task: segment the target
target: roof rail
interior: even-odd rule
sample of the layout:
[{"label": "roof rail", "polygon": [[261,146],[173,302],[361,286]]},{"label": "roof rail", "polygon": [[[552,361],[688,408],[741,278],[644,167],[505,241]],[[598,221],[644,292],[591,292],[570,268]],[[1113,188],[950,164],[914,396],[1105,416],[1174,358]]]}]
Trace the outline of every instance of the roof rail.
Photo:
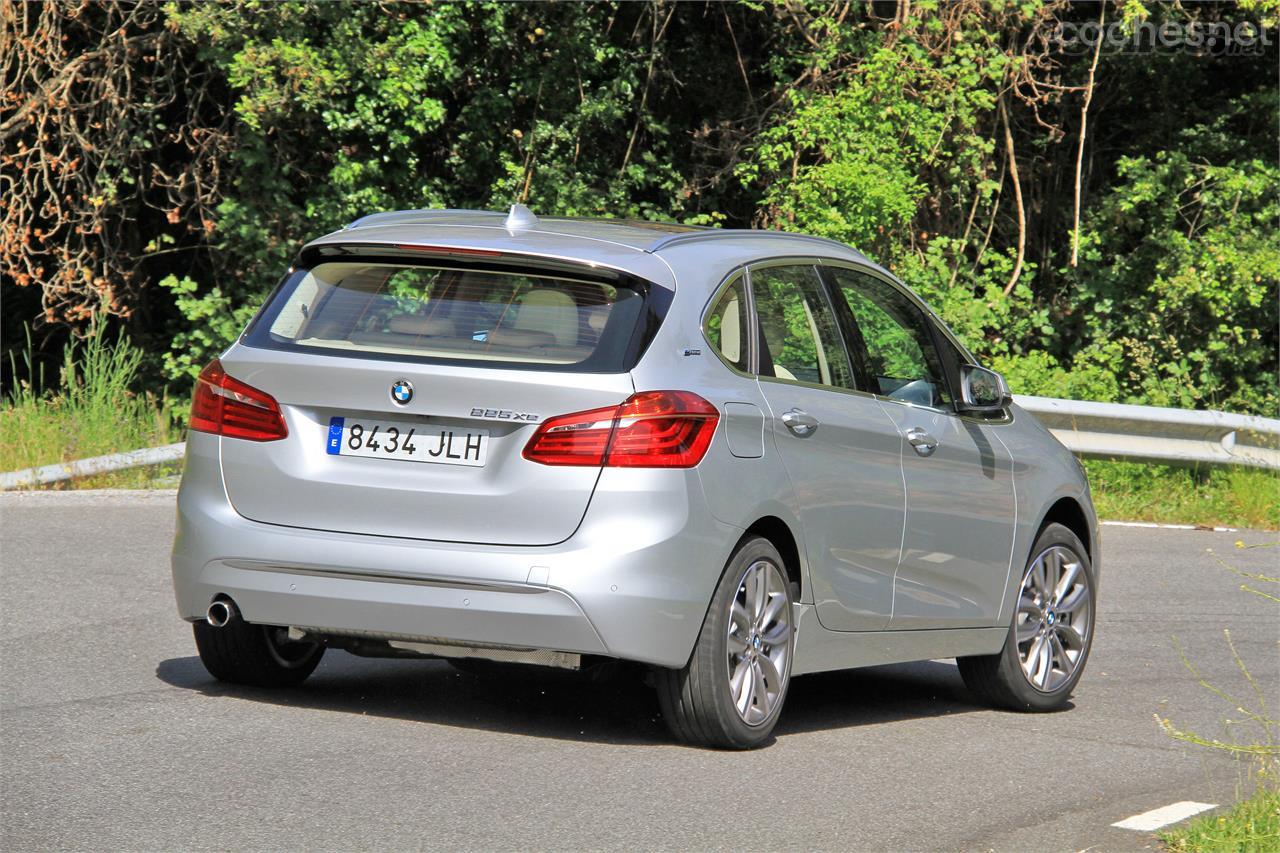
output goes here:
[{"label": "roof rail", "polygon": [[645,248],[645,252],[652,253],[679,243],[710,239],[724,239],[736,237],[803,240],[841,248],[847,251],[858,251],[852,247],[835,240],[806,234],[760,229],[731,229],[709,228],[705,230],[670,235],[658,238]]}]

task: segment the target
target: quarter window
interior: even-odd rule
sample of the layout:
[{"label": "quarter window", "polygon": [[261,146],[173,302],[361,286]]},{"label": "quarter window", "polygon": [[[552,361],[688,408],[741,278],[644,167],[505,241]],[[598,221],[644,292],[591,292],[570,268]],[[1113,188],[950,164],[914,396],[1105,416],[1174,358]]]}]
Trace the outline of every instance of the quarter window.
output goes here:
[{"label": "quarter window", "polygon": [[725,360],[739,370],[748,371],[747,354],[747,325],[745,321],[746,302],[743,297],[742,282],[741,277],[725,290],[706,318],[705,333],[709,342]]},{"label": "quarter window", "polygon": [[750,277],[761,334],[760,374],[783,379],[853,389],[852,374],[835,317],[816,272],[811,266],[779,266],[752,270]]},{"label": "quarter window", "polygon": [[949,406],[951,402],[928,320],[920,309],[901,291],[873,276],[841,268],[829,268],[837,290],[844,297],[853,316],[859,335],[873,391],[891,399],[938,408]]}]

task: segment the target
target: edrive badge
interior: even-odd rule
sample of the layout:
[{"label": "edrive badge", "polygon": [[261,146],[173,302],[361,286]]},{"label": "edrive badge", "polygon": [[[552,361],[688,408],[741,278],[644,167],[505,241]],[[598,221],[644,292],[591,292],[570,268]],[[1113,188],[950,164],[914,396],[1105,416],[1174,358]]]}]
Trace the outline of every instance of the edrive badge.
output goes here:
[{"label": "edrive badge", "polygon": [[391,396],[394,401],[401,405],[406,405],[412,400],[414,392],[412,384],[408,380],[400,379],[393,383],[391,387]]}]

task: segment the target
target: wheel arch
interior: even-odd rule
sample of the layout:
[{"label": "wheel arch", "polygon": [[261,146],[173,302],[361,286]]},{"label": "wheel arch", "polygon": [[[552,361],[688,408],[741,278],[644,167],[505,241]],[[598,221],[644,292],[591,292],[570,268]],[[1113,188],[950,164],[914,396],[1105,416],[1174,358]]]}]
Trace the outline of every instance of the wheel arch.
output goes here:
[{"label": "wheel arch", "polygon": [[1057,499],[1042,516],[1032,540],[1033,544],[1048,524],[1054,523],[1062,524],[1074,533],[1084,546],[1091,563],[1094,561],[1094,532],[1089,522],[1089,518],[1080,502],[1068,495]]},{"label": "wheel arch", "polygon": [[771,542],[782,558],[790,578],[796,589],[793,600],[799,602],[805,593],[804,573],[799,543],[789,525],[782,519],[773,515],[767,515],[756,520],[744,532],[743,536],[735,546],[735,552],[742,539],[755,536],[764,538]]},{"label": "wheel arch", "polygon": [[1017,596],[1021,577],[1037,541],[1048,524],[1060,523],[1074,533],[1084,546],[1085,552],[1093,571],[1095,590],[1100,579],[1100,558],[1095,516],[1089,503],[1088,493],[1079,494],[1060,491],[1051,498],[1033,526],[1019,525],[1019,532],[1015,541],[1015,550],[1005,588],[1003,600],[997,624],[1003,625],[1008,618]]}]

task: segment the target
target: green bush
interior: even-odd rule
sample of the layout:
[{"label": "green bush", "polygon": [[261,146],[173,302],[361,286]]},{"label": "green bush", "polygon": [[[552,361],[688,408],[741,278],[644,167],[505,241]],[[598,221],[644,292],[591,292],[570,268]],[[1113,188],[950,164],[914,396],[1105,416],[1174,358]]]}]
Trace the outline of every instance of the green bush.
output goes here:
[{"label": "green bush", "polygon": [[83,342],[71,337],[64,349],[62,363],[56,378],[46,376],[34,362],[29,336],[24,365],[34,380],[16,383],[0,405],[0,470],[8,471],[170,443],[177,440],[175,407],[169,397],[134,390],[144,354],[121,335],[110,340],[101,325],[95,325]]}]

